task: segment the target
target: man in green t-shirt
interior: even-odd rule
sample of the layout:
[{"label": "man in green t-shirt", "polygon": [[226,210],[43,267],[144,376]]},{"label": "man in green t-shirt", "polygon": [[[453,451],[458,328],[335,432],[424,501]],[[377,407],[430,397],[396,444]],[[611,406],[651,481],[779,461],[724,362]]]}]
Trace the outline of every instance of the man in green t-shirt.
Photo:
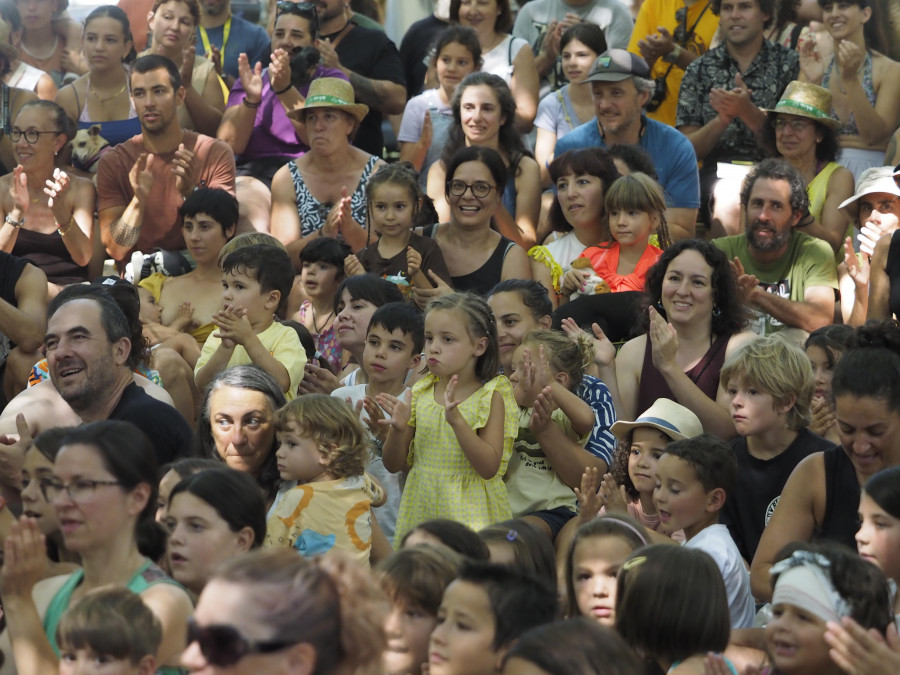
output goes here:
[{"label": "man in green t-shirt", "polygon": [[833,322],[836,291],[838,287],[834,255],[827,242],[797,231],[797,228],[810,224],[809,204],[804,178],[785,160],[766,159],[755,166],[746,177],[741,192],[741,203],[746,233],[712,240],[737,265],[739,286],[753,315],[750,330],[765,335],[788,328],[794,328],[809,332]]}]

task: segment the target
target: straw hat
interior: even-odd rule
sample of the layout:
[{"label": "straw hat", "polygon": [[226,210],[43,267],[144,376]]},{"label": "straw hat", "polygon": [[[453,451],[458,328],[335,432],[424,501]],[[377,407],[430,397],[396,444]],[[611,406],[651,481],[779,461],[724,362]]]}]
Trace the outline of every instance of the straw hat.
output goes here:
[{"label": "straw hat", "polygon": [[15,47],[11,43],[11,29],[8,23],[0,17],[0,53],[10,64],[19,58],[19,54]]},{"label": "straw hat", "polygon": [[830,112],[832,108],[832,96],[829,90],[814,84],[798,81],[792,81],[787,86],[780,100],[773,109],[763,110],[767,112],[788,114],[806,118],[819,122],[831,129],[835,130],[841,127],[841,122],[831,117]]},{"label": "straw hat", "polygon": [[654,404],[643,413],[634,422],[618,421],[612,425],[611,430],[614,435],[621,440],[625,438],[629,432],[638,427],[650,427],[659,431],[673,440],[682,440],[702,434],[703,430],[700,420],[692,411],[668,398],[658,398]]},{"label": "straw hat", "polygon": [[304,107],[287,113],[289,117],[301,122],[305,121],[305,111],[314,108],[334,108],[342,110],[350,115],[360,122],[365,118],[369,111],[369,106],[355,103],[353,87],[348,81],[337,78],[324,77],[314,79],[310,85]]}]

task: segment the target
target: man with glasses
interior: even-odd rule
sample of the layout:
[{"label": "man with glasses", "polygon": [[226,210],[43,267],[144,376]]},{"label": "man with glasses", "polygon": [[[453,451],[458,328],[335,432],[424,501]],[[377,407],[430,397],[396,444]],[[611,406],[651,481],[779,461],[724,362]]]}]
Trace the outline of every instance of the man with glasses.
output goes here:
[{"label": "man with glasses", "polygon": [[739,196],[746,231],[742,234],[714,239],[713,243],[722,250],[737,268],[739,288],[751,313],[752,324],[747,329],[762,335],[793,329],[801,331],[795,342],[802,344],[806,334],[833,322],[838,285],[833,251],[827,242],[798,231],[797,228],[811,219],[805,180],[791,164],[781,159],[767,159],[752,168],[744,182]]},{"label": "man with glasses", "polygon": [[710,9],[710,0],[645,0],[641,5],[627,50],[643,57],[651,69],[651,78],[656,84],[656,89],[646,108],[647,117],[674,127],[676,119],[676,110],[681,82],[688,65],[708,50],[719,24],[718,18]]},{"label": "man with glasses", "polygon": [[265,29],[238,16],[234,16],[231,11],[231,0],[200,0],[200,20],[197,26],[195,42],[198,54],[205,54],[220,66],[218,69],[229,88],[239,76],[238,67],[238,55],[245,52],[251,65],[260,62],[266,64],[269,60],[269,38]]},{"label": "man with glasses", "polygon": [[323,66],[340,69],[353,86],[355,101],[369,106],[369,112],[361,123],[353,144],[357,147],[377,157],[382,157],[384,153],[384,140],[381,128],[383,116],[403,113],[407,98],[403,68],[397,48],[384,33],[363,27],[350,20],[349,0],[320,0],[316,4],[319,23],[319,38],[316,43],[322,57]]},{"label": "man with glasses", "polygon": [[111,257],[122,262],[135,250],[147,252],[156,248],[167,250],[183,250],[185,246],[181,229],[182,221],[179,210],[186,196],[197,187],[220,188],[235,194],[235,162],[231,147],[222,141],[181,128],[177,116],[177,107],[184,99],[185,93],[177,67],[166,57],[154,54],[141,57],[133,64],[130,75],[132,97],[143,133],[115,147],[101,157],[97,174],[98,210],[102,241]]}]

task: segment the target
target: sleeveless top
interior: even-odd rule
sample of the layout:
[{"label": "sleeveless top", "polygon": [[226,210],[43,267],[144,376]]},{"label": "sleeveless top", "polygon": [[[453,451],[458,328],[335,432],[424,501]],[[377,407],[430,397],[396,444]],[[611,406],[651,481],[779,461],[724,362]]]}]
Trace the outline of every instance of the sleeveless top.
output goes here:
[{"label": "sleeveless top", "polygon": [[[324,358],[330,365],[332,372],[340,374],[341,368],[342,349],[337,341],[335,322],[332,320],[332,324],[320,332],[309,331],[314,341],[316,348],[316,357]],[[300,324],[305,320],[307,313],[311,313],[312,309],[312,305],[309,300],[305,300],[301,305],[299,311]]]},{"label": "sleeveless top", "polygon": [[[722,335],[716,339],[698,363],[685,374],[711,399],[715,401],[719,385],[720,371],[724,362],[726,349],[730,335]],[[652,360],[651,342],[648,335],[647,339],[638,392],[637,405],[637,411],[647,410],[658,398],[664,397],[676,400],[664,378],[654,366]]]},{"label": "sleeveless top", "polygon": [[[56,638],[57,629],[60,619],[70,604],[72,594],[81,582],[83,577],[83,570],[79,569],[71,574],[50,602],[43,620],[43,624],[45,632],[55,653],[59,656],[59,648]],[[148,558],[126,585],[128,589],[137,594],[141,593],[149,587],[162,583],[168,583],[181,588],[180,584],[171,578]],[[156,670],[157,675],[178,675],[183,671],[179,668],[173,667],[161,667]]]},{"label": "sleeveless top", "polygon": [[[813,215],[817,222],[821,223],[821,217],[827,195],[827,188],[829,180],[833,174],[841,165],[836,162],[830,162],[822,168],[808,185],[807,190],[810,203],[809,208],[809,212]],[[835,254],[835,259],[837,265],[843,262],[844,255],[843,246]],[[844,236],[853,236],[853,225],[849,223]]]},{"label": "sleeveless top", "polygon": [[855,534],[859,527],[858,510],[861,489],[857,478],[855,469],[847,454],[842,447],[838,446],[824,451],[823,456],[825,473],[826,504],[823,522],[814,535],[815,540],[825,539],[838,542],[853,549],[856,545]]},{"label": "sleeveless top", "polygon": [[886,263],[885,272],[888,276],[890,285],[889,304],[889,309],[893,315],[900,317],[900,234],[900,229],[892,234]]},{"label": "sleeveless top", "polygon": [[515,167],[509,167],[508,178],[502,196],[502,202],[513,218],[516,216],[516,206],[517,192],[515,182]]},{"label": "sleeveless top", "polygon": [[[456,291],[469,291],[484,296],[498,283],[502,280],[502,267],[506,256],[515,243],[500,234],[500,240],[489,258],[480,268],[468,274],[460,276],[451,276],[452,287]],[[436,239],[436,226],[433,224],[423,228],[423,235]]]},{"label": "sleeveless top", "polygon": [[[298,168],[295,159],[287,164],[293,183],[296,197],[298,214],[300,219],[302,236],[306,237],[321,229],[326,223],[328,214],[334,204],[319,202],[308,190]],[[351,214],[355,221],[365,227],[367,216],[367,208],[365,192],[365,186],[379,158],[373,155],[368,159],[361,176],[359,182],[351,196]]]},{"label": "sleeveless top", "polygon": [[[95,124],[100,126],[100,136],[106,140],[111,146],[117,145],[143,132],[132,100],[129,95],[129,110],[128,117],[124,119],[96,122],[92,120],[88,111],[88,102],[86,98],[83,107],[78,98],[77,90],[72,86],[76,101],[76,106],[80,108],[81,112],[77,121],[79,129],[88,129]],[[88,77],[87,83],[88,91],[90,88],[90,80]]]},{"label": "sleeveless top", "polygon": [[[870,52],[867,52],[864,59],[863,66],[863,74],[861,83],[870,104],[874,107],[876,100],[876,96],[873,79],[873,60]],[[859,136],[859,131],[853,114],[852,112],[846,124],[836,132],[840,135],[850,135]],[[830,78],[834,61],[833,56],[825,70],[821,86],[827,89],[829,86]],[[832,108],[831,117],[834,119],[839,119]]]},{"label": "sleeveless top", "polygon": [[75,263],[66,247],[62,237],[57,230],[49,234],[38,232],[21,227],[18,231],[17,237],[11,253],[16,256],[26,258],[46,274],[49,282],[61,285],[66,285],[88,281],[88,268],[80,266]]}]

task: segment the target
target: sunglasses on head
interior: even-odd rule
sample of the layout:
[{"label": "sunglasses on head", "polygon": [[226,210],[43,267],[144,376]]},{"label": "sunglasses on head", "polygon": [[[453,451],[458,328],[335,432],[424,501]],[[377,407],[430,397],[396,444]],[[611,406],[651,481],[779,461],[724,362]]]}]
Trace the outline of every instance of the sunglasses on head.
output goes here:
[{"label": "sunglasses on head", "polygon": [[202,627],[197,625],[193,619],[188,619],[187,644],[197,643],[204,658],[209,665],[224,668],[229,667],[237,663],[247,656],[254,654],[264,654],[279,651],[295,644],[294,642],[274,641],[252,641],[242,636],[234,626],[214,624]]},{"label": "sunglasses on head", "polygon": [[297,15],[312,20],[317,20],[317,9],[315,4],[310,2],[293,2],[289,0],[280,0],[276,5],[276,17],[281,14],[286,13]]}]

